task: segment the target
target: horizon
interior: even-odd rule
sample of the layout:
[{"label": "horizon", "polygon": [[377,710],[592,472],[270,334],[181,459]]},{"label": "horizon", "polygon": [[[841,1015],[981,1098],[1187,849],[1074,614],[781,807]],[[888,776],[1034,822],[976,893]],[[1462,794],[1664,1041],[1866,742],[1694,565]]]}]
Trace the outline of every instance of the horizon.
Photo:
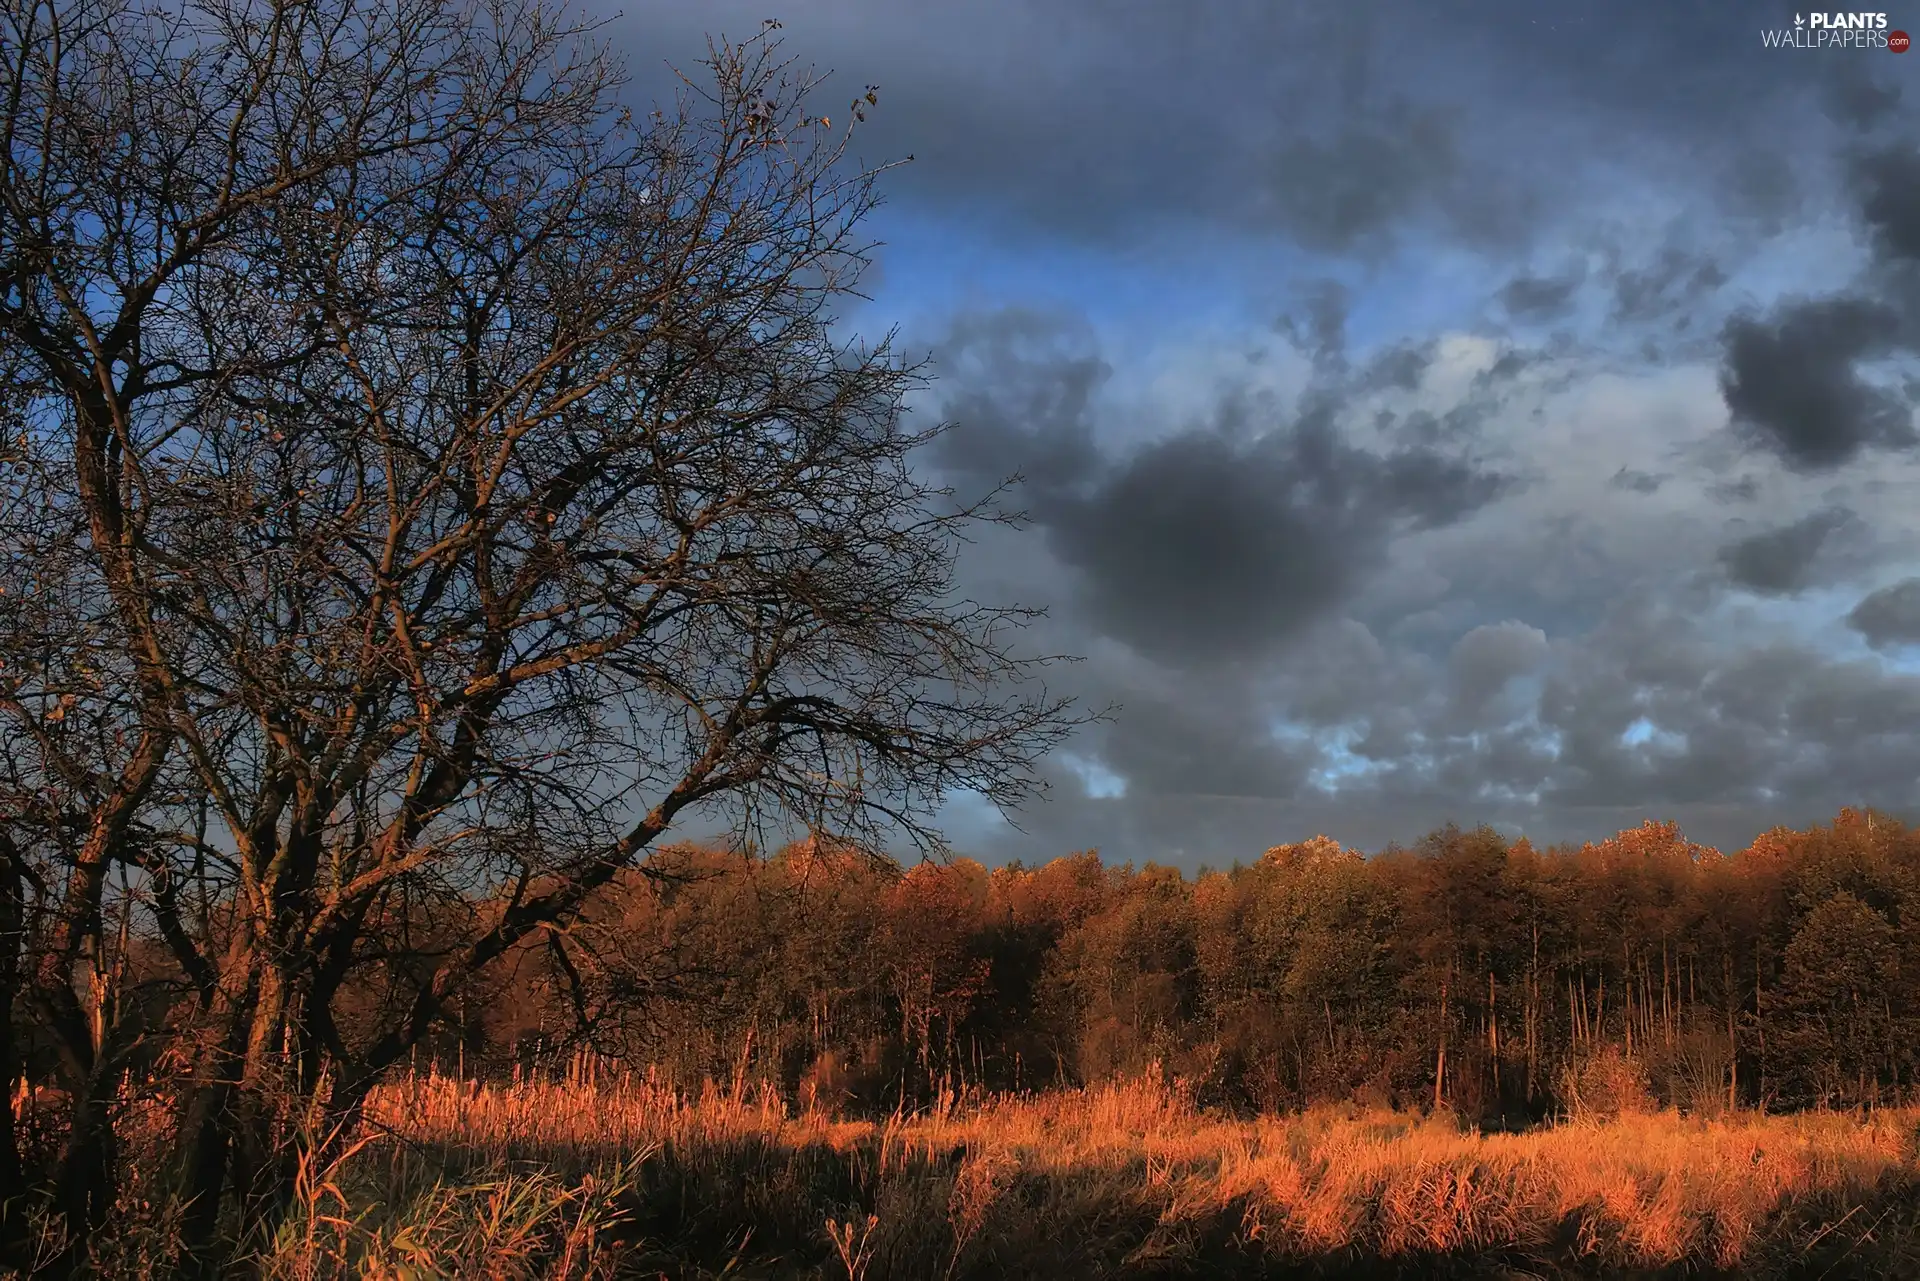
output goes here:
[{"label": "horizon", "polygon": [[[955,848],[938,857],[904,858],[887,849],[861,849],[857,841],[830,837],[849,853],[883,859],[902,876],[921,866],[950,867],[967,861],[987,872],[1034,872],[1056,862],[1091,857],[1105,869],[1119,871],[1171,870],[1183,879],[1240,873],[1284,852],[1326,849],[1371,860],[1393,855],[1421,855],[1425,847],[1442,848],[1455,839],[1492,833],[1508,851],[1525,846],[1542,858],[1573,858],[1602,847],[1627,843],[1634,838],[1735,860],[1767,845],[1767,837],[1808,838],[1824,834],[1842,834],[1857,826],[1874,833],[1877,819],[1890,823],[1888,838],[1904,836],[1916,829],[1914,821],[1870,807],[1844,806],[1829,817],[1797,825],[1779,824],[1762,830],[1740,845],[1729,847],[1696,840],[1678,822],[1648,816],[1639,823],[1585,840],[1542,841],[1501,831],[1491,824],[1443,823],[1418,834],[1366,848],[1324,831],[1276,842],[1254,853],[1238,855],[1225,862],[1176,863],[1154,858],[1115,857],[1095,845],[1065,849],[1028,858],[1016,856],[988,862]],[[775,843],[687,836],[662,843],[655,857],[686,851],[770,863],[812,853],[822,836],[814,833]]]}]

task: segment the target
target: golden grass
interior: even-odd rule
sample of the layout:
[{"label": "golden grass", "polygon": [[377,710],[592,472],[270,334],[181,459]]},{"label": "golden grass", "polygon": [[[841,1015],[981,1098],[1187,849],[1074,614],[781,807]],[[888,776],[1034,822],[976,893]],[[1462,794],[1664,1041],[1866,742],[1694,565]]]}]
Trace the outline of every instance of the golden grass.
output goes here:
[{"label": "golden grass", "polygon": [[617,1165],[619,1214],[604,1217],[628,1253],[608,1271],[671,1276],[992,1277],[1293,1275],[1302,1266],[1330,1276],[1396,1261],[1403,1267],[1477,1260],[1531,1275],[1600,1276],[1618,1271],[1853,1276],[1920,1276],[1920,1112],[1694,1119],[1669,1113],[1511,1134],[1478,1134],[1441,1119],[1329,1107],[1290,1117],[1235,1119],[1202,1114],[1153,1081],[1026,1097],[948,1100],[925,1114],[859,1122],[789,1107],[769,1091],[677,1091],[658,1079],[574,1074],[567,1080],[480,1087],[432,1076],[400,1081],[375,1093],[367,1113],[388,1161],[458,1182],[469,1168],[575,1178]]}]

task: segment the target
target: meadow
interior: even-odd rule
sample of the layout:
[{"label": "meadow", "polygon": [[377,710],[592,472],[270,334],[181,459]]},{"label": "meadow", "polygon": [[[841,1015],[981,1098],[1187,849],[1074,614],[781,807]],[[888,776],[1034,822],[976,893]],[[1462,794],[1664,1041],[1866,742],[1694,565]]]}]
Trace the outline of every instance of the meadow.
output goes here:
[{"label": "meadow", "polygon": [[[250,1190],[205,1216],[195,1275],[282,1278],[754,1278],[1603,1277],[1920,1277],[1920,879],[1920,833],[1846,812],[1830,828],[1772,833],[1735,857],[1701,849],[1655,823],[1581,849],[1541,851],[1486,831],[1435,833],[1415,849],[1365,857],[1320,839],[1222,874],[1104,866],[1094,854],[990,871],[966,860],[907,868],[803,845],[767,857],[678,847],[601,896],[567,936],[577,955],[527,948],[453,1007],[444,1027],[361,1097],[323,1056],[312,1081],[271,1095],[241,1172]],[[31,1194],[6,1204],[12,1253],[34,1275],[158,1276],[192,1253],[194,1201],[181,1195],[191,1076],[171,1049],[108,1083],[112,1200],[98,1227],[76,1237],[58,1213],[82,1108],[51,1071],[17,1078],[14,1139]],[[336,1001],[352,1033],[378,1024],[391,999],[369,984]]]},{"label": "meadow", "polygon": [[[1920,1109],[1694,1119],[1669,1111],[1486,1134],[1439,1115],[1321,1105],[1293,1115],[1236,1117],[1197,1110],[1176,1083],[1155,1077],[1020,1096],[943,1097],[918,1113],[852,1120],[744,1083],[689,1090],[579,1064],[559,1078],[480,1084],[424,1073],[382,1087],[328,1164],[300,1170],[294,1212],[253,1255],[258,1275],[273,1278],[833,1278],[837,1279],[1195,1277],[1911,1277],[1920,1273]],[[140,1205],[124,1214],[118,1266],[137,1271]]]}]

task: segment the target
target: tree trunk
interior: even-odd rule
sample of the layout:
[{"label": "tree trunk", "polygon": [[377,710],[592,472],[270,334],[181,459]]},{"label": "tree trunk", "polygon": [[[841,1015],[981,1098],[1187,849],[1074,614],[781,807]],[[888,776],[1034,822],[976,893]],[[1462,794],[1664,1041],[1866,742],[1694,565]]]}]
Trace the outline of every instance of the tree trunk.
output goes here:
[{"label": "tree trunk", "polygon": [[185,1276],[217,1274],[217,1265],[212,1253],[217,1237],[222,1196],[227,1180],[230,1151],[231,1098],[238,1083],[229,1078],[226,1064],[218,1064],[190,1087],[182,1115],[177,1187],[182,1207],[180,1272]]},{"label": "tree trunk", "polygon": [[1538,1043],[1541,996],[1539,974],[1539,926],[1537,916],[1532,924],[1532,953],[1530,961],[1526,1023],[1527,1097],[1529,1104],[1535,1099],[1538,1064]]},{"label": "tree trunk", "polygon": [[28,1189],[18,1147],[12,1101],[22,1068],[15,1038],[14,1014],[20,994],[24,909],[18,849],[4,831],[0,831],[0,1266],[26,1267],[27,1234],[24,1198]]},{"label": "tree trunk", "polygon": [[1766,1046],[1762,962],[1759,947],[1755,947],[1755,1006],[1759,1064],[1758,1105],[1764,1112],[1766,1105],[1766,1065],[1767,1055]]},{"label": "tree trunk", "polygon": [[263,988],[258,957],[249,955],[248,928],[243,922],[229,948],[225,971],[243,980],[217,992],[196,1055],[182,1111],[176,1189],[183,1208],[179,1270],[184,1275],[213,1275],[223,1202],[229,1189],[240,1184],[247,1153],[235,1153],[241,1091],[249,1076],[249,1050],[254,1041],[255,1003]]},{"label": "tree trunk", "polygon": [[1490,968],[1488,975],[1488,1046],[1493,1077],[1494,1093],[1497,1102],[1501,1096],[1500,1055],[1495,973]]},{"label": "tree trunk", "polygon": [[114,1171],[116,1167],[108,1082],[95,1080],[70,1098],[70,1130],[55,1181],[56,1204],[70,1234],[69,1251],[75,1264],[83,1259],[87,1239],[104,1228],[115,1201]]},{"label": "tree trunk", "polygon": [[1730,1112],[1738,1107],[1738,1070],[1737,1065],[1738,1047],[1736,1031],[1736,1008],[1732,953],[1730,948],[1724,955],[1724,977],[1725,981],[1727,1034],[1729,1047],[1728,1108]]}]

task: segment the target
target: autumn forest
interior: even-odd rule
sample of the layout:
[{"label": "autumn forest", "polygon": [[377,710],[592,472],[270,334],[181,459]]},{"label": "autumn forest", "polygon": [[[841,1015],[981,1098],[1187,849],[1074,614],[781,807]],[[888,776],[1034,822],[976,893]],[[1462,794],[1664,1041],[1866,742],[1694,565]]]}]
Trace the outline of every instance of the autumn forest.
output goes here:
[{"label": "autumn forest", "polygon": [[1108,867],[1093,852],[991,871],[967,859],[908,868],[808,841],[763,858],[678,846],[598,900],[577,927],[591,946],[544,940],[432,1050],[447,1066],[504,1073],[580,1047],[666,1067],[686,1081],[747,1075],[835,1106],[883,1110],[926,1102],[943,1090],[1002,1090],[1097,1083],[1158,1069],[1190,1083],[1204,1102],[1241,1110],[1285,1110],[1333,1100],[1449,1109],[1490,1126],[1651,1106],[1713,1114],[1734,1108],[1861,1108],[1911,1101],[1920,1080],[1920,835],[1885,817],[1845,810],[1828,828],[1771,831],[1732,855],[1688,843],[1674,825],[1654,823],[1584,847],[1544,849],[1485,830],[1441,829],[1413,845],[1366,858],[1325,837],[1273,848],[1251,865],[1187,876],[1172,867]]}]

